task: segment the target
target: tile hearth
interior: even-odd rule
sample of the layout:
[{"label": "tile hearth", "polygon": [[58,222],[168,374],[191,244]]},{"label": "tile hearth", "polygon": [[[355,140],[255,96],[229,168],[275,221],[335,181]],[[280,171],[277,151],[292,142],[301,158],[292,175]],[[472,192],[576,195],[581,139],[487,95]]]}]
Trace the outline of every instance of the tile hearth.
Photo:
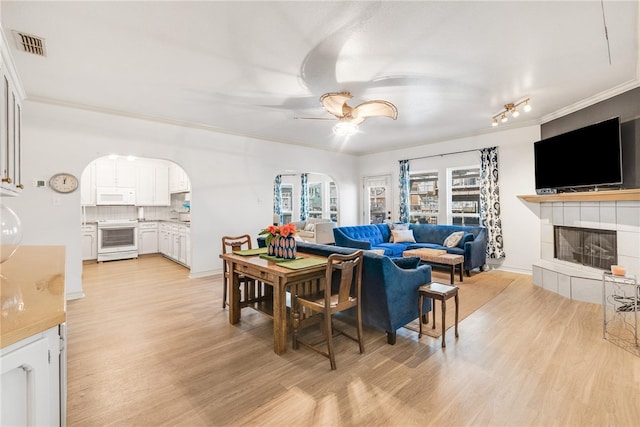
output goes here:
[{"label": "tile hearth", "polygon": [[541,238],[541,259],[533,265],[533,283],[571,299],[599,304],[602,300],[602,270],[554,258],[554,226],[579,227],[601,230],[612,230],[617,232],[617,263],[627,268],[627,275],[640,276],[640,201],[619,201],[591,202],[545,202],[540,204]]}]

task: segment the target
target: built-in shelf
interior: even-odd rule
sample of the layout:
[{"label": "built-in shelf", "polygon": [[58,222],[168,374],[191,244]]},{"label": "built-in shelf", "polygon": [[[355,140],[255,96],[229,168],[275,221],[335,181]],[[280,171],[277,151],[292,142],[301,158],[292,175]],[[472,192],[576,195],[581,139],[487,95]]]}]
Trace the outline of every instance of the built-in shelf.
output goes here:
[{"label": "built-in shelf", "polygon": [[533,203],[554,202],[563,202],[606,201],[640,201],[640,188],[638,189],[610,190],[596,191],[591,191],[564,193],[541,195],[519,195],[518,198],[524,201]]}]

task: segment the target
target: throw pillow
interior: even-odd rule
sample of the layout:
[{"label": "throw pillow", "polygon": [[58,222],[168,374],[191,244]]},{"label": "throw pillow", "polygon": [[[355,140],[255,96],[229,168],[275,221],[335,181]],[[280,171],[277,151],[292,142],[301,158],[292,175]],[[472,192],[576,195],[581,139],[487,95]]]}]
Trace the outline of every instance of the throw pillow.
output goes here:
[{"label": "throw pillow", "polygon": [[420,257],[404,257],[402,258],[391,258],[392,261],[399,267],[403,269],[416,269],[420,262]]},{"label": "throw pillow", "polygon": [[458,231],[460,232],[455,232],[449,235],[445,240],[443,244],[446,247],[452,248],[458,245],[464,234],[464,231]]},{"label": "throw pillow", "polygon": [[304,231],[308,231],[313,232],[315,229],[315,224],[313,223],[307,223],[304,228]]},{"label": "throw pillow", "polygon": [[[391,231],[396,230],[409,230],[409,224],[403,223],[391,223],[390,222],[389,227]],[[392,233],[389,240],[390,244],[394,242],[394,237]]]},{"label": "throw pillow", "polygon": [[395,229],[391,231],[393,239],[393,241],[397,243],[406,242],[415,243],[415,239],[413,234],[413,230],[395,230]]}]

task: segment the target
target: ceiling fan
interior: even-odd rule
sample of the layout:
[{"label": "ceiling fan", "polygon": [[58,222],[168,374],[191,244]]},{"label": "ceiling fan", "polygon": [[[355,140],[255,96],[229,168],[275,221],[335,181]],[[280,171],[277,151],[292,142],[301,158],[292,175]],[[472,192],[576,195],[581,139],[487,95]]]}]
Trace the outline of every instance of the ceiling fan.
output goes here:
[{"label": "ceiling fan", "polygon": [[[395,120],[397,117],[397,109],[395,105],[387,101],[381,100],[377,100],[367,101],[354,107],[348,106],[347,101],[353,97],[350,93],[346,92],[333,92],[324,94],[320,97],[320,101],[325,109],[339,120],[339,123],[335,125],[333,129],[334,133],[347,136],[358,132],[358,125],[365,121],[369,117],[373,117],[378,116],[391,118]],[[333,118],[309,117],[295,117],[299,119],[334,120]]]}]

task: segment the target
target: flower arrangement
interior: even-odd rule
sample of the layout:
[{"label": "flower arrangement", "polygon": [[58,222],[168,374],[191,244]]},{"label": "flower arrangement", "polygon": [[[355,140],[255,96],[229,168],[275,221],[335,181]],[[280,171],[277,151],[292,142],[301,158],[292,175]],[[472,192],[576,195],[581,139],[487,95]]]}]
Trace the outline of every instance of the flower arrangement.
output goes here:
[{"label": "flower arrangement", "polygon": [[267,246],[270,244],[272,239],[282,237],[295,236],[297,231],[294,223],[289,223],[281,226],[271,225],[260,231],[259,235],[267,235],[265,241]]}]

